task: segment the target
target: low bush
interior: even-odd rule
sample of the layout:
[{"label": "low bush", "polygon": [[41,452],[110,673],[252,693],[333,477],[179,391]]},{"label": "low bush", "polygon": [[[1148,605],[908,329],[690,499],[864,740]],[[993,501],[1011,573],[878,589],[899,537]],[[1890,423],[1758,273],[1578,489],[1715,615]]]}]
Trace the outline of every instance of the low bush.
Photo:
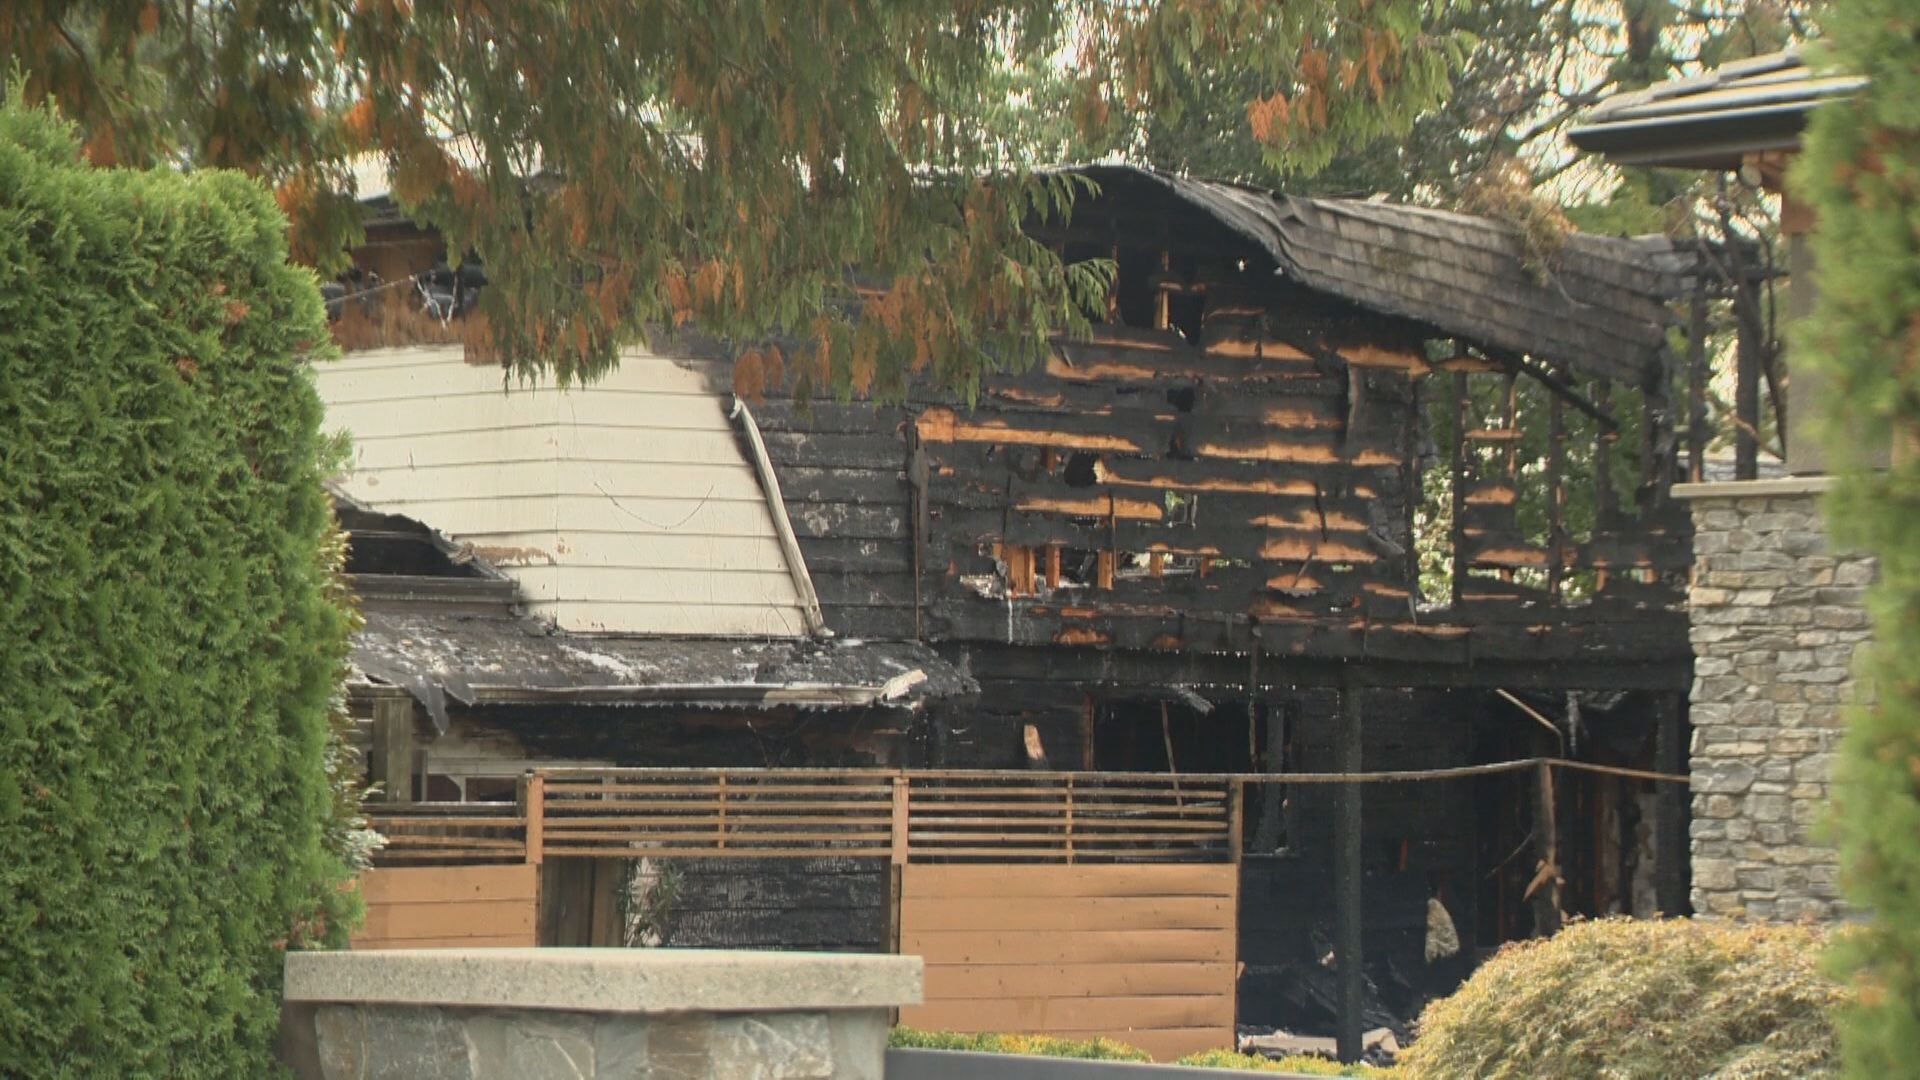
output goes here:
[{"label": "low bush", "polygon": [[1551,939],[1510,945],[1483,966],[1454,995],[1431,1004],[1420,1019],[1414,1043],[1399,1058],[1398,1069],[1405,1080],[1514,1077],[1705,1078],[1752,1080],[1832,1076],[1840,1064],[1832,1016],[1847,994],[1819,970],[1826,935],[1814,928],[1725,924],[1686,920],[1646,921],[1614,919],[1574,924]]},{"label": "low bush", "polygon": [[1182,1057],[1176,1064],[1195,1067],[1262,1072],[1279,1072],[1317,1076],[1365,1077],[1375,1080],[1399,1080],[1396,1069],[1357,1065],[1344,1066],[1323,1058],[1299,1055],[1276,1059],[1224,1050],[1213,1050]]},{"label": "low bush", "polygon": [[1145,1062],[1152,1059],[1146,1052],[1118,1042],[1102,1038],[1087,1041],[1073,1040],[1041,1035],[938,1032],[929,1032],[906,1028],[895,1028],[890,1032],[889,1045],[896,1048],[965,1051],[1077,1059]]}]

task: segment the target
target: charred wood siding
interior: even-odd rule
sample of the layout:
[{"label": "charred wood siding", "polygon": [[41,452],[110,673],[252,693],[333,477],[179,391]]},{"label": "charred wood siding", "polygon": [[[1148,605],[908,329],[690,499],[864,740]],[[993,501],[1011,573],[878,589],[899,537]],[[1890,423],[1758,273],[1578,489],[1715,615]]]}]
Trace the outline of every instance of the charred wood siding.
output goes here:
[{"label": "charred wood siding", "polygon": [[671,876],[657,918],[661,945],[669,947],[775,949],[850,952],[883,952],[887,950],[888,870],[883,860],[821,857],[806,859],[752,859],[672,860],[663,872]]},{"label": "charred wood siding", "polygon": [[1417,331],[1293,289],[1215,283],[1209,291],[1198,345],[1176,332],[1103,327],[1091,342],[1064,343],[1042,370],[988,380],[976,408],[924,407],[914,421],[928,460],[927,622],[934,639],[1018,644],[1233,651],[1245,645],[1248,619],[1339,622],[1404,616],[1409,606],[1408,468],[1415,423],[1412,372],[1425,366]]},{"label": "charred wood siding", "polygon": [[[1628,512],[1604,489],[1591,530],[1573,536],[1557,512],[1545,534],[1515,512],[1520,500],[1565,502],[1563,401],[1553,399],[1551,476],[1520,476],[1514,413],[1491,425],[1460,407],[1449,445],[1434,446],[1424,404],[1497,380],[1511,390],[1527,360],[1451,341],[1452,356],[1431,356],[1439,330],[1279,278],[1266,251],[1197,210],[1136,198],[1107,196],[1079,209],[1071,228],[1040,236],[1074,258],[1113,254],[1122,266],[1110,320],[1085,341],[1063,341],[1036,370],[987,377],[967,403],[923,392],[900,408],[772,402],[758,408],[793,521],[831,627],[844,635],[914,637],[946,647],[980,644],[1230,656],[1252,649],[1255,625],[1272,656],[1455,666],[1576,659],[1615,665],[1675,663],[1687,655],[1677,579],[1690,560],[1687,525],[1665,499],[1671,454],[1654,454],[1663,403],[1647,392],[1642,476]],[[1425,468],[1448,472],[1456,490],[1451,544],[1455,591],[1446,610],[1420,610],[1413,519]],[[1566,381],[1586,369],[1570,362],[1541,374],[1593,410],[1605,407],[1605,383],[1591,387],[1596,407]],[[1606,480],[1607,446],[1593,451],[1594,474]],[[1579,574],[1573,601],[1563,584]]]},{"label": "charred wood siding", "polygon": [[914,616],[914,571],[905,410],[867,405],[771,400],[753,406],[769,456],[778,477],[787,511],[829,627],[842,636],[905,639],[917,637]]}]

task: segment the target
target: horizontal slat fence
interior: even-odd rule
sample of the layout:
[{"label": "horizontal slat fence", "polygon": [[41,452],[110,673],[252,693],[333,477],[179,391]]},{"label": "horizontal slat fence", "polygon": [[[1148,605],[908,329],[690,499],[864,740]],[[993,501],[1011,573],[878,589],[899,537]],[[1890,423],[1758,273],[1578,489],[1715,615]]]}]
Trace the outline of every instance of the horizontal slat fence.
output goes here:
[{"label": "horizontal slat fence", "polygon": [[1219,781],[1194,783],[1172,778],[1111,777],[1100,774],[1045,773],[929,774],[908,776],[907,838],[909,861],[1008,861],[1071,862],[1228,859],[1232,819],[1229,784]]},{"label": "horizontal slat fence", "polygon": [[533,947],[537,898],[537,868],[523,863],[514,865],[378,867],[362,872],[358,882],[366,907],[365,919],[349,940],[353,949],[425,948]]},{"label": "horizontal slat fence", "polygon": [[370,826],[386,838],[386,845],[375,854],[376,866],[517,863],[527,862],[527,819],[514,804],[462,803],[413,803],[370,805],[365,810]]},{"label": "horizontal slat fence", "polygon": [[887,774],[758,770],[624,771],[606,770],[594,777],[552,773],[543,776],[542,849],[546,856],[740,858],[846,856],[888,856],[892,848],[895,785]]},{"label": "horizontal slat fence", "polygon": [[1075,1038],[1109,1037],[1144,1049],[1163,1060],[1233,1044],[1238,870],[1232,865],[1159,864],[1138,865],[908,865],[902,879],[900,952],[925,958],[925,1004],[902,1010],[902,1024],[930,1030],[1049,1034]]},{"label": "horizontal slat fence", "polygon": [[544,856],[730,858],[876,857],[905,862],[1228,862],[1236,857],[1239,788],[1233,780],[1160,775],[1023,772],[900,772],[869,770],[592,770],[544,770],[532,781],[528,819],[538,822],[538,849]]}]

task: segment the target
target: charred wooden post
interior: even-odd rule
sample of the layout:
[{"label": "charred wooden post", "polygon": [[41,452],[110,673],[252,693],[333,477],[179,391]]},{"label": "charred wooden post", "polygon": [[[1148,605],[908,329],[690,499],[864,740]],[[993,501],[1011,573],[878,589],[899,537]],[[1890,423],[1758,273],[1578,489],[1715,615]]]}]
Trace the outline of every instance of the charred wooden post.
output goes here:
[{"label": "charred wooden post", "polygon": [[909,485],[911,509],[911,569],[913,577],[913,632],[915,640],[924,640],[923,613],[923,584],[930,529],[929,496],[930,468],[927,453],[920,443],[917,423],[904,424],[908,450],[907,480]]},{"label": "charred wooden post", "polygon": [[1451,552],[1451,604],[1457,608],[1461,600],[1468,562],[1464,539],[1464,525],[1467,509],[1467,434],[1469,382],[1465,372],[1458,372],[1453,375],[1454,417],[1451,452],[1452,519],[1450,542]]},{"label": "charred wooden post", "polygon": [[897,775],[892,778],[891,823],[888,868],[888,894],[886,912],[887,922],[885,940],[890,953],[899,954],[901,947],[901,915],[904,869],[909,857],[909,819],[910,801],[909,778],[903,775]]},{"label": "charred wooden post", "polygon": [[[1686,783],[1661,782],[1656,792],[1656,890],[1661,914],[1671,917],[1689,914],[1689,814],[1690,792]],[[1687,774],[1689,766],[1684,697],[1673,692],[1653,695],[1655,712],[1656,771],[1681,777]]]},{"label": "charred wooden post", "polygon": [[[1609,523],[1618,513],[1618,501],[1614,486],[1611,459],[1611,449],[1618,436],[1617,431],[1599,433],[1594,450],[1594,472],[1596,511],[1596,521]],[[1603,381],[1595,388],[1594,399],[1603,408],[1610,408],[1612,395],[1611,383]]]},{"label": "charred wooden post", "polygon": [[1742,245],[1736,241],[1728,244],[1728,261],[1733,278],[1734,308],[1736,317],[1735,448],[1736,480],[1756,479],[1760,409],[1759,405],[1760,355],[1762,330],[1758,307],[1758,292],[1748,273]]},{"label": "charred wooden post", "polygon": [[1560,601],[1567,556],[1567,549],[1564,525],[1564,484],[1566,429],[1562,398],[1556,394],[1550,404],[1548,452],[1546,465],[1548,528],[1547,593],[1552,602]]},{"label": "charred wooden post", "polygon": [[372,743],[369,763],[372,783],[379,785],[379,801],[390,803],[410,802],[413,798],[414,702],[409,695],[396,694],[378,697],[373,704]]},{"label": "charred wooden post", "polygon": [[1709,369],[1706,344],[1707,328],[1707,300],[1703,281],[1696,284],[1691,300],[1688,333],[1689,456],[1688,481],[1696,483],[1703,482],[1706,452],[1709,435],[1706,393]]},{"label": "charred wooden post", "polygon": [[1559,886],[1560,876],[1554,784],[1551,765],[1543,762],[1536,767],[1533,797],[1534,803],[1534,838],[1538,861],[1536,872],[1528,888],[1528,896],[1533,906],[1536,936],[1552,936],[1561,926],[1561,912]]},{"label": "charred wooden post", "polygon": [[[1335,819],[1334,897],[1338,983],[1337,1051],[1341,1062],[1356,1063],[1362,1058],[1363,946],[1362,784],[1352,781],[1340,784]],[[1341,722],[1336,744],[1334,770],[1341,773],[1358,773],[1362,767],[1362,719],[1358,689],[1350,671],[1343,674],[1340,691]]]},{"label": "charred wooden post", "polygon": [[545,777],[539,773],[529,770],[523,778],[519,793],[525,832],[525,859],[528,864],[538,866],[544,862],[544,850],[545,828],[544,820],[545,802]]}]

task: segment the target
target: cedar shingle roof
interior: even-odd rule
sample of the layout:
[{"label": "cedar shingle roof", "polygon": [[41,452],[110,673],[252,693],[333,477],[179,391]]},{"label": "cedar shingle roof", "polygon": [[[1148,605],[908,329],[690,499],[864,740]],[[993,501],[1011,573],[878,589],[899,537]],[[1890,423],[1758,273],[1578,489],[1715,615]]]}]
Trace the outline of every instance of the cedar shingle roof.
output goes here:
[{"label": "cedar shingle roof", "polygon": [[1530,269],[1520,230],[1510,223],[1471,215],[1379,201],[1288,196],[1242,185],[1173,176],[1129,166],[1089,166],[1072,169],[1103,184],[1148,182],[1159,185],[1266,251],[1284,274],[1309,287],[1383,313],[1408,318],[1490,350],[1555,359],[1606,378],[1636,381],[1648,370],[1663,345],[1671,315],[1664,302],[1680,294],[1691,259],[1665,237],[1618,238],[1573,234],[1550,260],[1543,280]]}]

